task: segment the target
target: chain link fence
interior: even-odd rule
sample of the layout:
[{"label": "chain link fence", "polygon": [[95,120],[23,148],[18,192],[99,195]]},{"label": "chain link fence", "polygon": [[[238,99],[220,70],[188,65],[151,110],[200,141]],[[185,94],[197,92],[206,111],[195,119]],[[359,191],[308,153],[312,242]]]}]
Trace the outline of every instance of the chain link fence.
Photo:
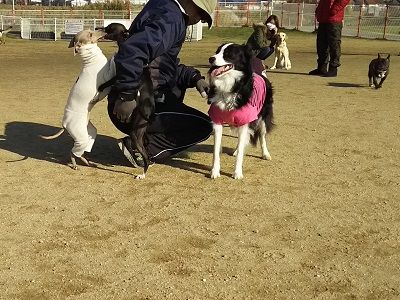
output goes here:
[{"label": "chain link fence", "polygon": [[[287,29],[295,29],[300,31],[311,32],[315,31],[318,26],[315,15],[316,4],[273,2],[262,2],[256,4],[252,3],[240,4],[236,2],[220,2],[217,10],[215,14],[215,26],[220,27],[230,27],[251,26],[253,23],[264,22],[269,15],[273,14],[277,15],[281,22],[281,26]],[[347,36],[351,36],[365,38],[379,38],[393,40],[400,40],[400,6],[380,5],[347,5],[345,12],[342,35]]]},{"label": "chain link fence", "polygon": [[[79,19],[84,20],[84,29],[91,29],[102,24],[106,19],[126,19],[131,20],[138,14],[140,10],[112,10],[108,11],[96,10],[20,10],[10,11],[0,10],[0,29],[13,25],[13,31],[21,31],[22,38],[42,38],[55,39],[64,38],[65,21],[71,19]],[[315,31],[318,25],[315,18],[315,12],[316,4],[274,2],[262,1],[258,3],[250,2],[230,2],[220,1],[215,14],[214,27],[237,27],[250,26],[254,23],[264,22],[269,15],[274,14],[278,16],[282,27],[289,29],[295,29],[300,31],[311,32]],[[342,35],[365,38],[377,38],[393,40],[400,40],[400,6],[378,5],[350,5],[346,7]],[[26,34],[30,29],[31,35]]]}]

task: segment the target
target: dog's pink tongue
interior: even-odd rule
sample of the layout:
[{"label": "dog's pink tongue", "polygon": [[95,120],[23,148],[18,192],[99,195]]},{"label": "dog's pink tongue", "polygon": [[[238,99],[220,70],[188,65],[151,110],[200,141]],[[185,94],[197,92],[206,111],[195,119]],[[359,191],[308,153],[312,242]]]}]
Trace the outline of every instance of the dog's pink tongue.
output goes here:
[{"label": "dog's pink tongue", "polygon": [[217,68],[212,71],[210,75],[213,76],[217,76],[223,72],[224,66]]}]

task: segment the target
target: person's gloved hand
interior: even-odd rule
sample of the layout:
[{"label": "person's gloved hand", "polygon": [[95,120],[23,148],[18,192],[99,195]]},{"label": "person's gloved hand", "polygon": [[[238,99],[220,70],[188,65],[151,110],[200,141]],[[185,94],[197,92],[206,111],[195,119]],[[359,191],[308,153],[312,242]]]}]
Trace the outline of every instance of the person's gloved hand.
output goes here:
[{"label": "person's gloved hand", "polygon": [[196,88],[197,90],[203,98],[206,98],[208,94],[209,90],[209,85],[207,81],[203,78],[202,78],[196,82]]},{"label": "person's gloved hand", "polygon": [[129,121],[133,111],[136,107],[137,103],[136,102],[137,91],[133,91],[135,92],[123,92],[119,93],[118,98],[115,103],[113,112],[121,122],[126,123],[130,122]]}]

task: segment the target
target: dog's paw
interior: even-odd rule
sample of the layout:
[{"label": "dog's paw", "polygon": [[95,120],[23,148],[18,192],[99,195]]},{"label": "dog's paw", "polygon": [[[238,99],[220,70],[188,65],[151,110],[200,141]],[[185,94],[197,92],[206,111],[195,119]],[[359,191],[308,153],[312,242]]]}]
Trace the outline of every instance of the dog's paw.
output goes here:
[{"label": "dog's paw", "polygon": [[221,175],[220,176],[220,171],[218,170],[213,169],[211,172],[211,176],[210,174],[211,179],[215,179],[220,177]]},{"label": "dog's paw", "polygon": [[270,154],[268,152],[267,154],[263,154],[262,157],[264,160],[272,160],[272,158]]},{"label": "dog's paw", "polygon": [[138,174],[140,175],[136,175],[133,177],[137,180],[141,180],[145,179],[145,174]]},{"label": "dog's paw", "polygon": [[235,170],[235,171],[232,177],[235,179],[243,179],[243,175],[242,170]]},{"label": "dog's paw", "polygon": [[375,88],[375,85],[374,84],[370,84],[369,87],[374,88]]},{"label": "dog's paw", "polygon": [[270,66],[270,70],[276,69],[276,66],[272,66],[271,68]]}]

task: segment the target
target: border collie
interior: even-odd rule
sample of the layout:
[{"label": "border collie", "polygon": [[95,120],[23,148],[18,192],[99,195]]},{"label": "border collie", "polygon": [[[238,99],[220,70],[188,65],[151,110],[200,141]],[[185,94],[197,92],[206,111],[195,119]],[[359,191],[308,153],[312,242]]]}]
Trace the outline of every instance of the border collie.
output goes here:
[{"label": "border collie", "polygon": [[211,105],[208,113],[213,123],[214,133],[214,143],[213,164],[211,172],[211,178],[214,179],[220,177],[220,154],[222,137],[223,125],[227,124],[238,131],[238,142],[237,147],[233,155],[236,156],[236,163],[233,178],[242,180],[243,176],[242,168],[245,148],[250,141],[255,147],[258,139],[261,145],[263,158],[268,160],[272,159],[267,148],[266,135],[273,127],[273,105],[272,86],[268,79],[263,76],[253,73],[250,62],[252,55],[251,50],[248,46],[229,43],[223,44],[217,49],[216,54],[209,58],[210,67],[208,74],[210,85],[210,90],[208,100]]}]

